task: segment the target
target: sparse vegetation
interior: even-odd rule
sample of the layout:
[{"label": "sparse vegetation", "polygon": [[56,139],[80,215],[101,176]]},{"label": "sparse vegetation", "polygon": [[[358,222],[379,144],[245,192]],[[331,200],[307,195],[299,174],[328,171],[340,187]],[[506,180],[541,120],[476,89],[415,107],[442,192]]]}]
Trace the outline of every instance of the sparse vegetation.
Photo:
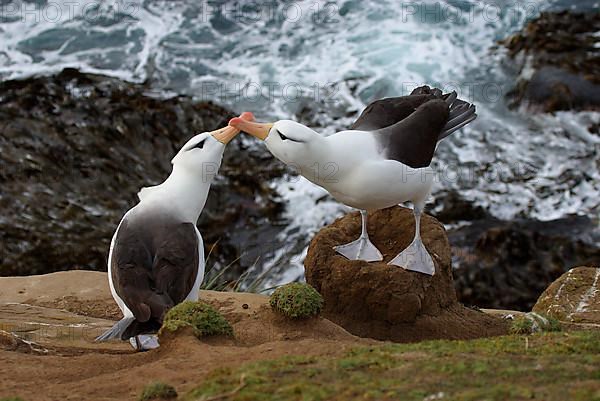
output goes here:
[{"label": "sparse vegetation", "polygon": [[432,341],[413,344],[397,344],[358,348],[341,357],[316,357],[296,356],[244,365],[236,369],[220,369],[210,374],[206,381],[185,396],[184,400],[195,400],[228,394],[227,400],[347,400],[351,399],[420,401],[431,400],[473,401],[478,400],[495,401],[536,399],[548,401],[600,401],[600,331],[578,331],[576,332],[540,333],[525,337],[516,335],[468,341]]},{"label": "sparse vegetation", "polygon": [[160,382],[156,382],[146,386],[143,390],[139,398],[140,401],[159,400],[164,400],[175,399],[178,395],[174,387],[170,385]]},{"label": "sparse vegetation", "polygon": [[304,283],[290,283],[277,288],[270,297],[270,305],[273,310],[289,318],[296,319],[306,318],[316,316],[320,313],[323,306],[323,297],[311,286]]},{"label": "sparse vegetation", "polygon": [[269,276],[275,265],[258,275],[254,275],[256,265],[258,262],[258,258],[245,272],[238,276],[236,280],[226,280],[224,276],[235,276],[236,263],[240,260],[241,256],[234,260],[226,266],[220,267],[217,262],[209,263],[214,249],[218,242],[218,240],[211,248],[206,258],[206,264],[208,267],[202,284],[200,288],[204,290],[221,291],[241,292],[258,293],[263,293],[271,290],[274,288],[264,288],[265,281]]},{"label": "sparse vegetation", "polygon": [[22,398],[18,397],[7,397],[3,398],[0,398],[0,401],[25,401]]},{"label": "sparse vegetation", "polygon": [[532,334],[538,332],[552,332],[561,330],[561,323],[556,319],[540,314],[531,312],[519,317],[515,318],[510,329],[511,333],[516,334]]},{"label": "sparse vegetation", "polygon": [[192,328],[194,334],[197,338],[215,335],[233,335],[233,330],[231,326],[223,316],[210,305],[201,301],[185,301],[171,309],[166,315],[161,330],[163,334],[165,330],[174,332],[182,328],[188,327]]}]

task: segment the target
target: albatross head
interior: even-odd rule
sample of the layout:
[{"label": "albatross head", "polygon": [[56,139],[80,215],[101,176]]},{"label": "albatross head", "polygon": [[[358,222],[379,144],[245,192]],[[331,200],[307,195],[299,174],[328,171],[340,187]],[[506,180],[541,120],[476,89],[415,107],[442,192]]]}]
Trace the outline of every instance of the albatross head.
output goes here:
[{"label": "albatross head", "polygon": [[281,120],[274,123],[258,123],[245,120],[241,118],[235,118],[230,121],[229,125],[254,136],[259,139],[263,140],[271,153],[286,164],[301,166],[308,163],[314,162],[314,156],[319,153],[320,141],[323,137],[313,130],[299,123],[289,120]]},{"label": "albatross head", "polygon": [[[186,143],[172,160],[173,170],[167,179],[161,184],[151,187],[142,188],[138,194],[140,201],[146,204],[158,206],[163,211],[167,210],[175,216],[183,221],[195,223],[203,209],[209,192],[210,186],[220,167],[225,147],[240,131],[236,128],[228,126],[211,132],[206,132],[196,135]],[[254,120],[252,113],[244,113],[239,118]]]},{"label": "albatross head", "polygon": [[[204,182],[212,180],[219,169],[226,145],[240,132],[235,127],[228,126],[211,132],[206,132],[196,135],[186,143],[171,161],[175,169],[196,175],[201,174]],[[239,118],[243,120],[254,120],[252,113],[243,113]]]}]

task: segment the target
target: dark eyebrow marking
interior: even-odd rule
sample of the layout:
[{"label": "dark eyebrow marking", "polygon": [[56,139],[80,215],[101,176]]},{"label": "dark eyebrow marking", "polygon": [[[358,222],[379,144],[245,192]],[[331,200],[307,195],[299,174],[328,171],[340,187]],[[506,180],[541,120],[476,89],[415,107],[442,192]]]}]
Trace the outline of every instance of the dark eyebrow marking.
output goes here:
[{"label": "dark eyebrow marking", "polygon": [[204,146],[204,142],[205,144],[206,139],[205,139],[201,141],[194,146],[189,149],[189,150],[196,149],[202,149]]},{"label": "dark eyebrow marking", "polygon": [[276,129],[277,134],[279,135],[282,140],[288,140],[292,142],[301,143],[305,142],[304,141],[296,140],[288,137],[283,134],[278,130]]},{"label": "dark eyebrow marking", "polygon": [[278,130],[276,129],[277,134],[279,135],[282,140],[288,140],[289,138],[287,137]]}]

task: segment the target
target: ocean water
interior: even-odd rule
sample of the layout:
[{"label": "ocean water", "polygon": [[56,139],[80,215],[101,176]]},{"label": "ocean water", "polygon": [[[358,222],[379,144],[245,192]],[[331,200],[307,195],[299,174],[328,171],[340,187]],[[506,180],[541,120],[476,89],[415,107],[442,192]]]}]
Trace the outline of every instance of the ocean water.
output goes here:
[{"label": "ocean water", "polygon": [[[476,103],[479,119],[441,143],[436,154],[437,181],[431,200],[452,188],[500,219],[527,217],[549,220],[576,213],[597,217],[600,211],[600,137],[587,128],[600,120],[600,114],[562,112],[551,115],[508,109],[503,97],[522,72],[517,62],[507,62],[497,41],[520,29],[526,21],[549,9],[572,8],[597,13],[598,1],[503,1],[457,0],[404,2],[384,0],[290,1],[73,1],[69,0],[24,2],[0,0],[0,80],[57,72],[67,66],[90,72],[101,73],[136,82],[148,82],[156,93],[166,96],[184,94],[224,104],[237,111],[252,110],[260,120],[298,119],[326,135],[349,126],[368,101],[383,97],[404,95],[422,84],[436,85],[446,91],[456,90],[461,98]],[[257,268],[281,267],[272,284],[302,277],[302,261],[310,235],[348,209],[326,196],[325,191],[296,176],[272,183],[288,203],[288,227],[283,234],[291,245]]]}]

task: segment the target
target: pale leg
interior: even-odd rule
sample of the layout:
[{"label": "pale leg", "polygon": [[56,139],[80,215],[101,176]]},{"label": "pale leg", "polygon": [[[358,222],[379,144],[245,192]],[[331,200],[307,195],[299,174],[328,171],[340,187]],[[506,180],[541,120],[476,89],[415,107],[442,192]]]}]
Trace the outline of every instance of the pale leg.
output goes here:
[{"label": "pale leg", "polygon": [[334,250],[347,258],[351,260],[363,260],[369,262],[383,260],[383,257],[379,250],[370,242],[367,231],[367,212],[364,210],[360,210],[361,216],[361,236],[356,240],[347,244],[334,247]]},{"label": "pale leg", "polygon": [[422,242],[420,234],[420,220],[423,207],[423,204],[415,204],[413,210],[415,221],[415,235],[413,240],[410,245],[387,264],[399,266],[407,270],[415,271],[430,275],[434,275],[435,271],[435,265],[430,255]]}]

